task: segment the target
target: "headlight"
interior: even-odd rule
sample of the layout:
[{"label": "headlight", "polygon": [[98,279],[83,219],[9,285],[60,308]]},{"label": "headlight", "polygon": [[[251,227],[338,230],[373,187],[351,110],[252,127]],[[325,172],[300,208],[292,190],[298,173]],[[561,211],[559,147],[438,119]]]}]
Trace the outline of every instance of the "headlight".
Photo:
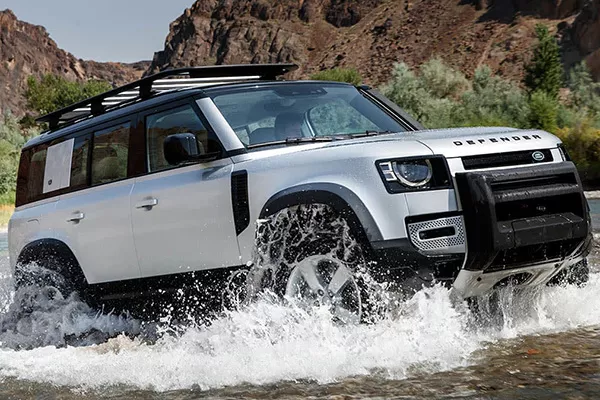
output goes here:
[{"label": "headlight", "polygon": [[399,179],[402,184],[411,187],[418,187],[426,185],[431,180],[432,174],[432,167],[429,160],[425,159],[426,160],[421,160],[409,162],[392,162],[392,167],[396,177]]},{"label": "headlight", "polygon": [[438,189],[451,187],[448,169],[444,158],[439,156],[432,156],[434,157],[407,159],[389,160],[377,162],[377,166],[389,192],[394,193],[416,190],[427,189]]}]

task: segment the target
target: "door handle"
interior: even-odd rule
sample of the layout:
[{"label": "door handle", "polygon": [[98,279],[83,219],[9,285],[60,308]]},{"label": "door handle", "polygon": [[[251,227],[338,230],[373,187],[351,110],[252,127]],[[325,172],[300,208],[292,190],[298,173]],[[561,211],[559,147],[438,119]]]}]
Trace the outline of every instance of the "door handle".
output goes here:
[{"label": "door handle", "polygon": [[75,212],[68,220],[67,218],[67,222],[73,222],[77,223],[85,218],[85,214],[81,212]]},{"label": "door handle", "polygon": [[142,209],[143,208],[149,210],[151,209],[158,204],[158,199],[154,198],[149,198],[151,199],[146,199],[141,201],[137,203],[135,207],[138,209]]}]

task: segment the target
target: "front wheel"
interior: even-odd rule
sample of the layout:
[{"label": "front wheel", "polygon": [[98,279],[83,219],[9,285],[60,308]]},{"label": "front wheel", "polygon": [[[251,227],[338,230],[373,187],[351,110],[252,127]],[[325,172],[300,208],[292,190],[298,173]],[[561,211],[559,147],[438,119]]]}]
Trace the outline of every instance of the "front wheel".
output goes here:
[{"label": "front wheel", "polygon": [[291,272],[286,284],[285,297],[304,307],[314,306],[319,307],[326,306],[332,314],[333,319],[343,323],[354,324],[360,322],[363,316],[363,308],[361,290],[350,268],[343,262],[333,257],[320,255],[315,255],[304,258]]},{"label": "front wheel", "polygon": [[379,303],[375,301],[377,286],[367,272],[367,259],[360,243],[344,218],[329,206],[315,204],[295,206],[282,210],[259,223],[256,236],[256,250],[254,266],[249,274],[249,293],[268,290],[303,308],[328,307],[334,320],[344,323],[355,323],[366,320],[373,315],[373,311]]}]

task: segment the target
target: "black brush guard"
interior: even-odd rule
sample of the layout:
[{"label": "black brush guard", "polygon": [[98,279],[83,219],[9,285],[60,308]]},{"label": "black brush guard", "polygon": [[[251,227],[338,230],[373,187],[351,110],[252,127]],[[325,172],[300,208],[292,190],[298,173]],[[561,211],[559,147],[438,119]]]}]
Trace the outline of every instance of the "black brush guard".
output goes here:
[{"label": "black brush guard", "polygon": [[464,268],[468,270],[482,270],[489,272],[563,259],[578,250],[585,255],[589,252],[590,230],[589,212],[578,173],[572,162],[483,172],[456,173],[456,181],[464,216],[467,235],[467,254]]}]

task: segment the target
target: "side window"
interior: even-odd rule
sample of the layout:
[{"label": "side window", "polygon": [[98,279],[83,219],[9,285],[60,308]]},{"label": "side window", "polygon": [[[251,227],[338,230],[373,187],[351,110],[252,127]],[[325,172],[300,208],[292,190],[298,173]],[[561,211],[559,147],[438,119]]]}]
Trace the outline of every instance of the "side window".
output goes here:
[{"label": "side window", "polygon": [[146,117],[146,129],[148,164],[148,171],[153,172],[168,169],[174,167],[165,160],[163,145],[165,138],[170,135],[180,133],[191,133],[195,135],[199,146],[199,154],[204,154],[216,151],[219,151],[218,146],[213,140],[210,140],[208,131],[192,107],[188,105],[151,115]]},{"label": "side window", "polygon": [[[43,194],[45,169],[48,145],[40,145],[23,153],[21,160],[19,175],[24,175],[25,181],[24,183],[19,178],[18,185],[19,187],[18,192],[19,192],[17,204],[20,205],[29,202],[36,201]],[[24,194],[21,188],[24,188]]]},{"label": "side window", "polygon": [[127,177],[128,152],[130,129],[130,122],[122,124],[93,133],[94,137],[92,153],[92,185],[96,185],[115,181],[123,179]]},{"label": "side window", "polygon": [[68,191],[81,189],[87,186],[87,177],[90,136],[82,136],[82,137],[66,139],[62,138],[47,144],[40,145],[22,152],[17,179],[17,195],[16,204],[21,205],[58,194],[56,191],[66,189]]},{"label": "side window", "polygon": [[71,165],[70,182],[70,186],[73,188],[78,188],[87,185],[89,152],[90,146],[90,136],[82,136],[75,139],[73,150]]}]

